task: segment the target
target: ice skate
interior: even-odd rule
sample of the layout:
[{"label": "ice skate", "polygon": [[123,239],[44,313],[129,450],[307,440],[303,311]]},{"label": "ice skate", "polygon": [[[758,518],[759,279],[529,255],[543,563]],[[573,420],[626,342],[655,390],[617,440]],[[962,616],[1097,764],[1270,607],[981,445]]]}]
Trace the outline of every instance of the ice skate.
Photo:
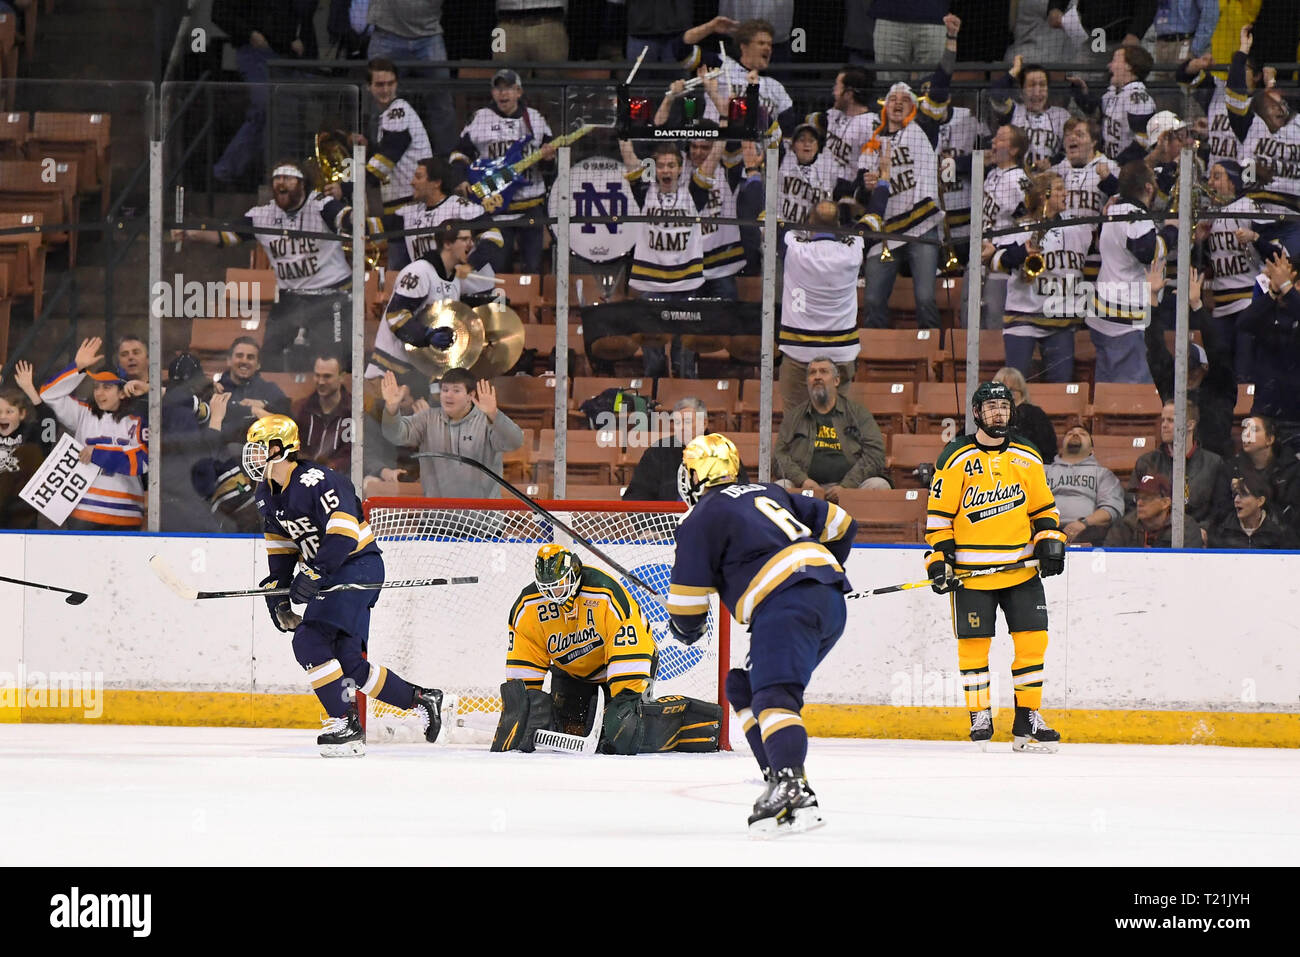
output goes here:
[{"label": "ice skate", "polygon": [[992,712],[990,708],[980,711],[974,711],[970,712],[971,725],[970,730],[970,738],[980,751],[987,751],[989,742],[994,732]]},{"label": "ice skate", "polygon": [[1055,753],[1058,749],[1060,741],[1060,734],[1046,725],[1037,710],[1017,707],[1013,729],[1013,752]]},{"label": "ice skate", "polygon": [[412,709],[425,725],[424,731],[425,739],[431,743],[436,741],[440,732],[443,718],[442,713],[444,693],[440,690],[421,688],[416,687]]},{"label": "ice skate", "polygon": [[346,715],[341,717],[327,717],[323,719],[323,732],[316,740],[324,757],[342,757],[365,756],[365,732],[361,727],[355,703],[349,709]]},{"label": "ice skate", "polygon": [[748,823],[750,836],[761,840],[810,830],[825,824],[815,794],[809,786],[802,767],[782,769],[778,772],[769,772],[767,788],[754,805],[754,813],[749,816]]}]

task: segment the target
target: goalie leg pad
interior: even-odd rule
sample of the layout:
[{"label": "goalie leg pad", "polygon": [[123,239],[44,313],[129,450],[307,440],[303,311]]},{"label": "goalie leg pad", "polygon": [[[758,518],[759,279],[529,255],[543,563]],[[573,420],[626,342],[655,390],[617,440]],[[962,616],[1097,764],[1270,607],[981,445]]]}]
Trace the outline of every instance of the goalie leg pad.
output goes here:
[{"label": "goalie leg pad", "polygon": [[644,700],[635,692],[625,691],[614,697],[607,709],[604,722],[605,752],[623,755],[667,751],[717,751],[719,746],[721,707],[716,704],[682,696],[667,696],[649,701]]},{"label": "goalie leg pad", "polygon": [[551,668],[551,695],[555,730],[580,736],[590,733],[592,710],[596,694],[602,693],[599,685],[579,680],[556,668]]},{"label": "goalie leg pad", "polygon": [[515,750],[531,753],[534,749],[534,733],[540,729],[552,729],[552,700],[550,695],[538,689],[528,689],[522,680],[513,679],[501,685],[502,713],[490,750],[496,752]]}]

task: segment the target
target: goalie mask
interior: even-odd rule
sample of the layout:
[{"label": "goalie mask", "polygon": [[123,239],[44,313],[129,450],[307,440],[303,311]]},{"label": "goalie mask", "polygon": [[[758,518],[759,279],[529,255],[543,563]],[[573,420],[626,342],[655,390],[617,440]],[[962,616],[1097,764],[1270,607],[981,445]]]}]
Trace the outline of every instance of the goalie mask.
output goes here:
[{"label": "goalie mask", "polygon": [[566,608],[570,606],[580,587],[582,575],[582,563],[575,554],[558,545],[548,544],[541,547],[536,555],[534,577],[536,585],[542,594]]},{"label": "goalie mask", "polygon": [[684,449],[682,461],[678,471],[678,494],[686,504],[693,507],[699,500],[706,488],[737,482],[740,469],[739,454],[734,444],[724,435],[713,433],[695,437]]},{"label": "goalie mask", "polygon": [[[977,427],[991,437],[1000,439],[1007,436],[1015,423],[1015,398],[1009,387],[1002,383],[990,381],[979,384],[972,397],[972,414]],[[1004,399],[1006,404],[1006,419],[1000,424],[997,420],[1001,419],[998,409]],[[986,409],[986,405],[991,402],[999,404]]]},{"label": "goalie mask", "polygon": [[[247,440],[242,451],[242,468],[256,483],[263,480],[268,465],[285,460],[287,454],[299,451],[301,447],[297,425],[289,416],[274,414],[259,419],[251,425],[247,433]],[[272,459],[270,446],[274,443],[280,447],[276,456]]]}]

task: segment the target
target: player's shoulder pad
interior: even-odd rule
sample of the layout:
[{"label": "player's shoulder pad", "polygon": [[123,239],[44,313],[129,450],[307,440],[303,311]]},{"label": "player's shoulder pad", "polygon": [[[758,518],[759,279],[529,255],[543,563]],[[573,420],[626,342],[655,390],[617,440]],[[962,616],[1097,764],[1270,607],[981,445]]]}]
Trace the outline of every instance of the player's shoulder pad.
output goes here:
[{"label": "player's shoulder pad", "polygon": [[524,586],[511,607],[508,618],[508,623],[512,626],[516,621],[524,605],[530,600],[543,597],[535,582],[531,582]]},{"label": "player's shoulder pad", "polygon": [[311,489],[322,484],[330,484],[328,480],[330,469],[311,460],[299,460],[293,474],[293,483]]},{"label": "player's shoulder pad", "polygon": [[618,608],[622,618],[628,618],[632,615],[631,603],[625,587],[611,576],[599,569],[584,564],[581,585],[581,590],[601,594],[607,594]]},{"label": "player's shoulder pad", "polygon": [[935,463],[936,470],[944,469],[953,458],[967,449],[976,446],[974,435],[961,435],[948,443],[940,453]]},{"label": "player's shoulder pad", "polygon": [[1038,464],[1043,465],[1044,461],[1042,453],[1033,442],[1022,435],[1018,433],[1013,433],[1008,447],[1027,454],[1031,455]]},{"label": "player's shoulder pad", "polygon": [[433,276],[437,274],[434,266],[424,258],[419,258],[410,263],[401,270],[395,285],[395,289],[398,294],[411,298],[426,295],[432,286]]}]

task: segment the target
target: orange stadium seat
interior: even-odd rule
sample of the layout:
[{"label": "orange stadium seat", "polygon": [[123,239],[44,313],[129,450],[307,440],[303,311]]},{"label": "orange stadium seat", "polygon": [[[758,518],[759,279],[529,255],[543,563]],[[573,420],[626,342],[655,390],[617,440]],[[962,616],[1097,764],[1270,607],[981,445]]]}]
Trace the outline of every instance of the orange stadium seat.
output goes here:
[{"label": "orange stadium seat", "polygon": [[856,542],[898,544],[915,544],[924,542],[928,491],[924,489],[841,489],[838,493],[838,505],[848,511],[858,523]]},{"label": "orange stadium seat", "polygon": [[[948,333],[947,341],[936,357],[938,377],[949,383],[955,378],[965,379],[966,375],[966,362],[968,353],[965,329],[954,329]],[[1001,331],[982,329],[979,333],[979,381],[990,381],[998,370],[1006,365],[1004,344]],[[954,376],[954,361],[957,370]]]},{"label": "orange stadium seat", "polygon": [[[761,393],[761,379],[746,379],[743,384],[743,394],[738,406],[739,416],[739,431],[756,432],[759,427],[759,420]],[[783,416],[783,399],[775,381],[772,396],[772,426],[779,429]]]},{"label": "orange stadium seat", "polygon": [[948,442],[940,435],[921,434],[915,435],[903,433],[891,436],[888,443],[889,463],[892,480],[896,488],[917,488],[926,487],[910,474],[921,463],[933,463]]},{"label": "orange stadium seat", "polygon": [[111,185],[111,113],[80,113],[36,112],[33,116],[33,126],[26,145],[28,159],[38,160],[48,156],[77,164],[78,172],[77,192],[83,195],[100,194],[101,215],[106,215],[109,209]]},{"label": "orange stadium seat", "polygon": [[1115,435],[1098,434],[1093,436],[1094,453],[1099,463],[1113,472],[1122,483],[1126,483],[1131,475],[1138,459],[1158,446],[1157,440],[1149,436]]},{"label": "orange stadium seat", "polygon": [[27,112],[7,112],[0,115],[0,160],[25,160],[24,146],[29,133],[30,117]]},{"label": "orange stadium seat", "polygon": [[1089,388],[1087,382],[1079,383],[1031,383],[1029,402],[1041,408],[1051,420],[1056,431],[1061,432],[1076,420],[1086,419],[1087,413]]},{"label": "orange stadium seat", "polygon": [[861,350],[857,359],[857,380],[876,381],[900,381],[925,382],[931,379],[931,367],[939,346],[939,330],[879,329],[858,329]]},{"label": "orange stadium seat", "polygon": [[656,386],[656,400],[660,410],[670,412],[678,400],[689,397],[697,398],[704,402],[709,411],[709,427],[715,431],[727,432],[731,430],[737,410],[740,381],[735,379],[686,379],[658,378]]},{"label": "orange stadium seat", "polygon": [[565,501],[616,501],[621,500],[624,487],[618,484],[600,485],[569,483],[566,488]]},{"label": "orange stadium seat", "polygon": [[522,428],[539,429],[554,421],[555,377],[504,376],[493,379],[492,383],[497,395],[498,404],[514,422]]},{"label": "orange stadium seat", "polygon": [[315,390],[314,378],[311,373],[301,372],[285,372],[279,373],[261,372],[262,378],[278,386],[291,402],[307,397]]},{"label": "orange stadium seat", "polygon": [[[79,222],[79,208],[76,196],[77,180],[77,163],[58,161],[54,166],[54,181],[47,181],[42,163],[33,161],[0,161],[0,212],[15,213],[40,212],[46,223],[65,223],[75,225]],[[76,228],[57,232],[42,232],[46,246],[68,244],[70,269],[76,265],[78,234]]]},{"label": "orange stadium seat", "polygon": [[851,382],[849,386],[849,398],[868,409],[881,430],[886,436],[908,430],[907,425],[913,415],[914,387],[912,383],[862,382]]},{"label": "orange stadium seat", "polygon": [[[43,308],[46,249],[42,242],[42,234],[37,232],[20,232],[16,233],[0,233],[0,262],[9,265],[10,294],[16,297],[31,297],[33,301],[33,314],[39,316]],[[0,212],[0,230],[38,227],[42,224],[43,218],[40,213],[12,213]]]},{"label": "orange stadium seat", "polygon": [[1159,420],[1163,404],[1154,385],[1150,384],[1099,383],[1095,384],[1092,406],[1093,431],[1099,434],[1119,435],[1158,436]]},{"label": "orange stadium seat", "polygon": [[502,460],[503,477],[508,481],[516,484],[532,481],[534,477],[535,463],[535,437],[534,430],[526,427],[523,431],[523,442],[518,449],[503,453]]},{"label": "orange stadium seat", "polygon": [[958,431],[964,431],[965,419],[964,405],[966,389],[965,380],[957,382],[921,383],[916,387],[915,430],[917,434],[933,434],[952,427],[954,422]]},{"label": "orange stadium seat", "polygon": [[[570,479],[591,484],[612,484],[623,460],[621,448],[616,445],[600,445],[596,440],[600,433],[590,432],[571,432],[566,443],[566,475]],[[550,443],[546,441],[545,432],[554,430],[542,430],[539,440],[537,476],[539,480],[553,481],[555,469],[555,451],[553,433]],[[575,438],[579,436],[590,437],[590,442]]]},{"label": "orange stadium seat", "polygon": [[538,322],[537,309],[541,301],[542,291],[539,275],[526,273],[500,273],[497,278],[504,280],[504,284],[499,287],[505,296],[509,306],[517,312],[524,323]]}]

